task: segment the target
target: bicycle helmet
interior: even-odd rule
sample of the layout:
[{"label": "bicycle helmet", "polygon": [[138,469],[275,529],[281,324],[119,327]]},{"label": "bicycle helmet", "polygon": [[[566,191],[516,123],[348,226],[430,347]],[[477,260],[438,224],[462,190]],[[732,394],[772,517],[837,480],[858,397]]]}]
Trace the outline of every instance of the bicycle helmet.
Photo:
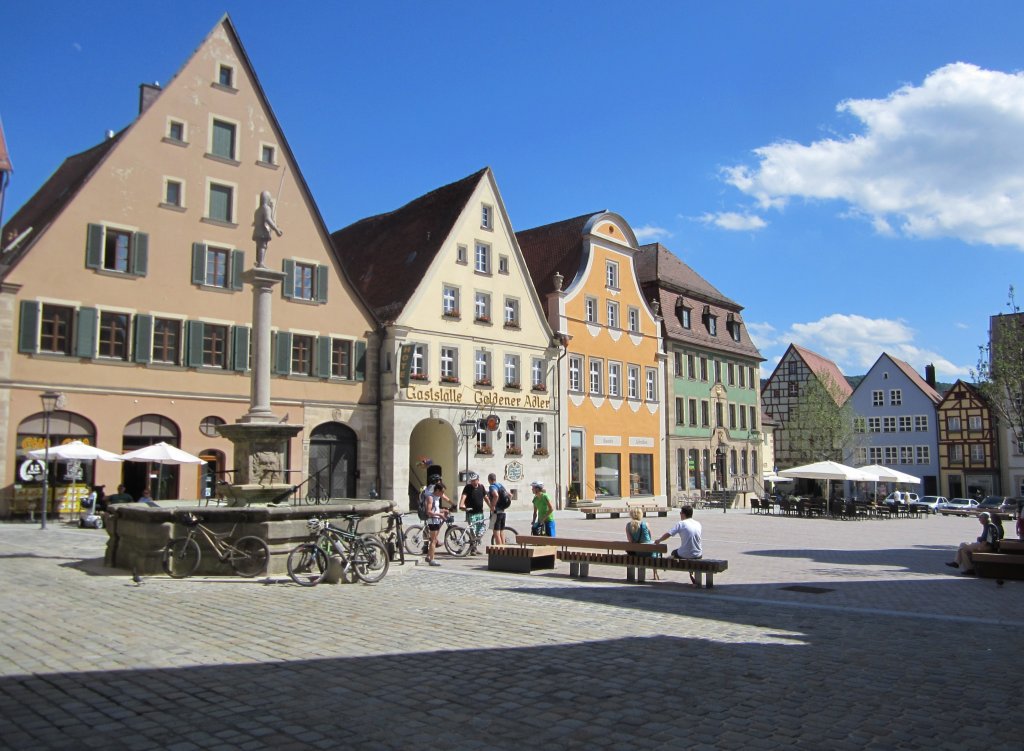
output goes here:
[{"label": "bicycle helmet", "polygon": [[308,519],[306,524],[309,531],[312,534],[318,533],[321,529],[325,521],[317,517],[312,517]]}]

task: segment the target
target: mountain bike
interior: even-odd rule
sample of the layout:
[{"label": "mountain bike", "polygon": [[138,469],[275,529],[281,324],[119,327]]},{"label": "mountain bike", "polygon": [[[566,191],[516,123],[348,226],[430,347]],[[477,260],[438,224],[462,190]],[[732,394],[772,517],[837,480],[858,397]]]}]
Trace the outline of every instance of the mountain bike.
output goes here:
[{"label": "mountain bike", "polygon": [[[404,533],[405,549],[410,555],[421,555],[426,554],[428,540],[425,523],[421,523],[407,526]],[[450,514],[444,518],[444,524],[449,527],[457,526],[453,515]],[[439,544],[443,544],[443,540],[446,532],[439,532]]]},{"label": "mountain bike", "polygon": [[388,553],[382,542],[373,535],[359,535],[356,530],[361,517],[357,515],[345,516],[350,525],[347,530],[331,525],[326,519],[311,517],[307,522],[307,527],[314,539],[299,545],[290,552],[287,562],[287,570],[293,581],[302,586],[315,586],[322,580],[328,569],[331,555],[337,555],[342,558],[344,572],[355,576],[366,584],[380,581],[387,573],[389,566]]},{"label": "mountain bike", "polygon": [[[483,544],[483,536],[487,530],[487,522],[485,521],[480,529],[479,535],[472,524],[467,526],[457,525],[452,525],[444,532],[444,548],[455,557],[464,557],[472,553],[476,553]],[[506,545],[515,545],[518,534],[515,529],[506,525],[504,529],[504,539]]]},{"label": "mountain bike", "polygon": [[173,578],[184,578],[193,574],[199,567],[202,557],[201,549],[197,538],[204,538],[222,563],[229,562],[236,574],[245,577],[254,577],[266,571],[270,555],[266,542],[256,536],[244,536],[232,542],[228,539],[234,532],[218,533],[203,525],[200,517],[188,512],[179,520],[188,530],[186,537],[171,539],[165,547],[162,556],[162,565],[165,572]]}]

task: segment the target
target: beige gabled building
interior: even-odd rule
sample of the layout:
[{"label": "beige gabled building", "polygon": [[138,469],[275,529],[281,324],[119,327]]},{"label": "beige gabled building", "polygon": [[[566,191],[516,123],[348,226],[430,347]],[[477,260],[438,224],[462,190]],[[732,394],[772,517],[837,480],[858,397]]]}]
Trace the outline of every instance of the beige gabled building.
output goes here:
[{"label": "beige gabled building", "polygon": [[263,190],[277,198],[276,221],[285,234],[271,241],[266,265],[287,275],[273,303],[274,346],[271,408],[286,421],[304,425],[289,449],[290,482],[316,478],[300,490],[338,497],[367,496],[376,481],[375,320],[334,258],[327,230],[229,17],[222,18],[166,86],[142,85],[138,118],[96,146],[68,158],[2,229],[0,307],[0,425],[0,514],[22,514],[38,506],[40,486],[25,474],[25,452],[42,445],[45,426],[39,396],[46,389],[61,393],[61,402],[48,421],[52,444],[78,438],[119,453],[163,440],[208,460],[200,470],[142,464],[58,463],[51,472],[58,507],[73,508],[73,496],[95,481],[111,492],[122,478],[135,497],[148,485],[157,498],[194,498],[212,494],[232,463],[230,442],[218,435],[217,426],[243,416],[249,403],[252,296],[240,275],[254,264],[253,217]]}]

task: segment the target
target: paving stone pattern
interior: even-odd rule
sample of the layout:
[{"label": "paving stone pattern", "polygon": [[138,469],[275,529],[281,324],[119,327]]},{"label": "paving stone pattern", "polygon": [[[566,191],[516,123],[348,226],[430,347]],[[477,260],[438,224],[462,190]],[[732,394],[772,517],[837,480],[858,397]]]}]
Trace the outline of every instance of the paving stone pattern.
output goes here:
[{"label": "paving stone pattern", "polygon": [[[1021,749],[1016,709],[1024,687],[1017,665],[1024,642],[1024,582],[968,579],[943,566],[957,541],[975,536],[976,521],[950,518],[848,522],[761,517],[734,511],[703,513],[705,556],[728,558],[730,565],[711,591],[694,591],[676,574],[657,584],[627,585],[619,569],[593,567],[594,580],[575,582],[561,563],[553,573],[515,575],[486,572],[484,557],[455,560],[440,555],[441,568],[397,567],[380,584],[302,587],[277,579],[147,577],[136,585],[128,573],[102,567],[103,532],[63,526],[0,525],[0,749],[520,749],[950,749]],[[557,522],[563,535],[618,539],[626,520],[585,520],[567,512]],[[655,537],[674,520],[651,518]]]}]

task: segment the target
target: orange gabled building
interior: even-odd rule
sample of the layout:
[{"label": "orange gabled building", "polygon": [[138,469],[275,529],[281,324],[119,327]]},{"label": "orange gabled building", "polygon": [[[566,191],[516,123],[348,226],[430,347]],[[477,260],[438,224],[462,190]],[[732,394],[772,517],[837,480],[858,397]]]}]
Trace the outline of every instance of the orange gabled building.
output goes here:
[{"label": "orange gabled building", "polygon": [[624,218],[612,212],[602,211],[516,233],[540,298],[546,303],[549,323],[565,347],[559,358],[558,378],[560,451],[563,459],[557,497],[559,503],[587,500],[609,501],[644,500],[665,504],[664,469],[665,463],[664,363],[660,314],[645,301],[633,261],[639,247],[634,232]]}]

